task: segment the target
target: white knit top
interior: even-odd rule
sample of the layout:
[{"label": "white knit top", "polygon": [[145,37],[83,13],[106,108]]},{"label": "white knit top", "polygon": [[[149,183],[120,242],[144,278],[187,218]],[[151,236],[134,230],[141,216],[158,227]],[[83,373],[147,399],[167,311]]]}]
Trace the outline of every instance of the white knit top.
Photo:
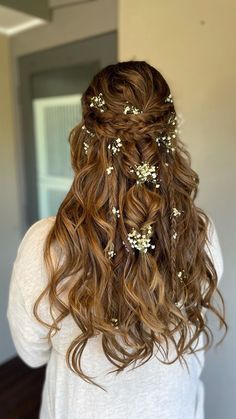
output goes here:
[{"label": "white knit top", "polygon": [[[36,368],[47,364],[39,417],[41,419],[204,419],[204,387],[200,376],[204,363],[204,351],[197,352],[195,356],[189,354],[187,360],[189,367],[189,371],[177,361],[169,365],[164,365],[154,356],[142,366],[132,370],[132,365],[123,372],[117,375],[113,373],[105,374],[115,368],[104,355],[101,344],[101,334],[89,340],[82,356],[82,370],[105,388],[106,392],[98,387],[84,381],[67,367],[65,359],[65,354],[73,338],[79,335],[80,331],[71,316],[67,316],[60,324],[61,328],[52,339],[51,345],[44,338],[49,330],[35,319],[32,311],[33,303],[46,286],[47,280],[46,271],[43,262],[43,245],[48,231],[56,217],[48,217],[35,222],[26,232],[19,246],[11,275],[7,316],[13,341],[20,357],[29,367]],[[211,219],[209,234],[211,245],[207,250],[213,261],[220,280],[223,272],[223,260],[219,242],[214,224]],[[48,303],[45,297],[39,307],[39,315],[51,324]],[[199,341],[199,346],[204,345],[203,336]]]}]

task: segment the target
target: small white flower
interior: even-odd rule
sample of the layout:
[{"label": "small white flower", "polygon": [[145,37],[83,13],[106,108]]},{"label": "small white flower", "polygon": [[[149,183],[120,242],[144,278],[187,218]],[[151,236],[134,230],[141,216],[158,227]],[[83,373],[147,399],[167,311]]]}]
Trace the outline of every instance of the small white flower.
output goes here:
[{"label": "small white flower", "polygon": [[108,174],[111,174],[111,171],[115,168],[113,166],[109,166],[106,170]]},{"label": "small white flower", "polygon": [[172,138],[174,138],[176,137],[175,134],[172,134],[167,136],[166,135],[157,137],[156,140],[157,143],[160,148],[161,144],[163,144],[166,148],[168,153],[175,150],[175,148],[172,143]]},{"label": "small white flower", "polygon": [[137,183],[137,184],[141,184],[147,181],[148,183],[149,181],[155,183],[157,188],[161,186],[157,180],[157,177],[156,168],[154,165],[150,166],[149,163],[145,162],[142,161],[142,164],[137,166],[136,164],[134,169],[132,169],[131,167],[130,172],[135,172],[138,178]]},{"label": "small white flower", "polygon": [[138,114],[143,113],[143,111],[130,104],[128,103],[130,102],[126,102],[127,104],[128,105],[124,105],[124,108],[123,113],[126,114]]},{"label": "small white flower", "polygon": [[148,225],[150,226],[140,230],[146,230],[146,233],[143,234],[139,233],[136,229],[132,228],[132,232],[128,234],[128,239],[130,243],[132,248],[135,248],[140,251],[144,253],[146,253],[149,246],[150,248],[150,245],[153,250],[155,247],[155,245],[151,245],[150,243],[151,237],[153,230],[152,231],[152,226]]},{"label": "small white flower", "polygon": [[120,216],[119,209],[116,209],[114,206],[112,209],[112,213],[119,218]]},{"label": "small white flower", "polygon": [[82,127],[82,130],[85,130],[87,134],[88,134],[92,137],[96,136],[95,135],[95,134],[88,130],[84,124]]},{"label": "small white flower", "polygon": [[103,97],[103,95],[104,94],[100,93],[96,96],[93,96],[90,100],[90,107],[94,107],[99,109],[101,111],[99,112],[104,112],[105,109],[104,104],[105,106],[105,101]]},{"label": "small white flower", "polygon": [[173,234],[173,239],[175,240],[177,238],[177,234],[176,230]]},{"label": "small white flower", "polygon": [[165,100],[165,102],[173,103],[173,99],[171,94],[169,94]]},{"label": "small white flower", "polygon": [[180,216],[182,211],[180,211],[176,208],[173,208],[172,211],[173,216],[175,217]]},{"label": "small white flower", "polygon": [[111,243],[110,250],[108,252],[109,259],[110,259],[116,255],[116,252],[114,250],[114,243]]},{"label": "small white flower", "polygon": [[89,144],[85,142],[83,142],[85,153],[86,155],[88,152]]},{"label": "small white flower", "polygon": [[122,146],[122,143],[120,138],[118,136],[117,140],[116,138],[113,144],[109,144],[108,147],[108,149],[111,149],[113,154],[114,154],[118,151],[119,151]]}]

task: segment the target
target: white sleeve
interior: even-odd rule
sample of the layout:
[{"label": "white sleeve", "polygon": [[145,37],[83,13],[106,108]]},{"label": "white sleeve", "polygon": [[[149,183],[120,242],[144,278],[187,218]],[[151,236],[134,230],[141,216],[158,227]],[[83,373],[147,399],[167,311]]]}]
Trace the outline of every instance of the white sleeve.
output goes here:
[{"label": "white sleeve", "polygon": [[213,219],[208,215],[208,217],[210,221],[208,228],[208,235],[209,243],[206,244],[206,251],[211,259],[214,266],[216,270],[218,278],[218,284],[222,277],[224,270],[224,265],[222,252],[217,232]]},{"label": "white sleeve", "polygon": [[[18,248],[17,255],[13,267],[10,282],[7,311],[7,318],[13,342],[20,358],[28,365],[34,368],[39,367],[47,363],[49,359],[51,351],[51,345],[46,338],[49,329],[44,325],[40,324],[33,314],[33,304],[37,297],[43,290],[46,284],[46,274],[42,265],[42,253],[43,245],[46,233],[50,224],[49,218],[38,221],[31,226],[25,234]],[[48,320],[48,317],[43,317],[43,320]]]}]

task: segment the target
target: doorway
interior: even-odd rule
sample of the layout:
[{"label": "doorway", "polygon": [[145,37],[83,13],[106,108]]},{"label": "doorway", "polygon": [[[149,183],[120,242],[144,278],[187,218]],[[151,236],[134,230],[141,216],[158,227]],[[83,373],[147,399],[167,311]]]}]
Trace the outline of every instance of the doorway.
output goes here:
[{"label": "doorway", "polygon": [[81,119],[81,105],[80,101],[82,93],[88,86],[93,76],[101,69],[109,64],[117,63],[117,32],[112,32],[106,34],[79,41],[20,57],[18,61],[19,69],[22,131],[23,162],[26,193],[25,221],[28,226],[41,218],[56,214],[58,207],[69,189],[73,178],[73,174],[70,163],[69,132]]}]

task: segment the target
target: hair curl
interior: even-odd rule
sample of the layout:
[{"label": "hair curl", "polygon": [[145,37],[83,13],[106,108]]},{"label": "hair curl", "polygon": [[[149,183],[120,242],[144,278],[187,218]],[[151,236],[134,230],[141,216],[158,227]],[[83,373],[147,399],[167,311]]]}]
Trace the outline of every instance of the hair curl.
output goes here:
[{"label": "hair curl", "polygon": [[[163,350],[172,342],[176,350],[176,359],[184,360],[185,352],[195,353],[193,346],[203,332],[207,343],[200,349],[208,349],[213,343],[212,333],[203,314],[204,307],[210,310],[218,317],[221,326],[227,327],[224,317],[224,300],[217,286],[217,272],[206,250],[208,239],[207,232],[210,218],[193,203],[198,193],[199,177],[191,167],[191,157],[177,133],[175,140],[175,151],[168,153],[164,144],[158,145],[155,139],[164,132],[168,134],[172,126],[169,122],[175,113],[174,102],[165,100],[170,93],[169,87],[162,75],[145,61],[128,61],[109,65],[96,74],[82,97],[83,121],[73,128],[69,135],[72,167],[75,175],[70,189],[59,208],[53,225],[46,239],[44,250],[44,258],[49,277],[48,285],[35,302],[34,314],[39,321],[49,327],[49,337],[58,330],[58,323],[70,314],[82,331],[67,349],[66,360],[68,367],[86,381],[104,389],[83,372],[81,366],[81,357],[88,339],[101,331],[103,349],[106,357],[118,368],[110,372],[120,372],[130,364],[139,360],[145,360],[140,366],[152,357],[154,345]],[[127,235],[133,227],[138,230],[147,224],[153,227],[152,239],[156,244],[155,249],[144,253],[132,248],[127,240]],[[161,184],[159,190],[152,184],[137,185],[135,175],[130,172],[129,168],[140,164],[143,160],[157,166]],[[59,310],[59,316],[53,319],[53,324],[49,325],[41,320],[37,313],[38,303],[48,291],[50,306]],[[66,305],[59,296],[59,287],[69,275],[74,281],[68,292],[68,301]],[[101,92],[104,96],[107,108],[104,113],[95,107],[90,107],[90,99]],[[54,267],[51,249],[56,242],[65,257],[61,266]],[[122,147],[113,159],[108,151],[108,143],[118,137],[122,139]],[[144,112],[137,115],[122,113],[126,100]],[[220,297],[223,313],[214,305],[213,298],[217,293]],[[114,258],[108,258],[106,253],[113,242],[116,252]],[[171,212],[175,207],[182,212],[180,217],[174,217]],[[120,217],[113,217],[112,207],[119,209]],[[114,168],[108,177],[106,169],[111,164]],[[181,281],[177,276],[178,270],[185,273]],[[89,141],[89,146],[85,154],[84,141]],[[184,311],[175,303],[182,300]],[[191,339],[188,334],[189,329],[194,330]],[[117,319],[116,328],[111,319]],[[82,128],[84,123],[88,131]],[[133,348],[133,353],[126,348]]]}]

